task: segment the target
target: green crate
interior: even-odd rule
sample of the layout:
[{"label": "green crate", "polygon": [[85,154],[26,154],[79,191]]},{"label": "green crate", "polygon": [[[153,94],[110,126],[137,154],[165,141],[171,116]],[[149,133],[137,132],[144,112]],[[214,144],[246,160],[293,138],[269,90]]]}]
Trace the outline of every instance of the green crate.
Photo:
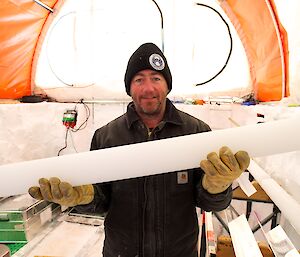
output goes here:
[{"label": "green crate", "polygon": [[12,255],[22,248],[22,247],[26,245],[26,243],[10,243],[5,245],[10,249],[10,255]]},{"label": "green crate", "polygon": [[24,195],[10,197],[0,201],[0,242],[7,243],[25,243],[29,241],[41,231],[45,225],[52,221],[53,217],[58,214],[61,210],[59,205],[52,203],[44,201],[39,201],[34,199],[28,194]]},{"label": "green crate", "polygon": [[10,212],[12,213],[7,212],[5,213],[0,213],[0,222],[11,220],[19,221],[23,220],[23,213],[21,212]]},{"label": "green crate", "polygon": [[0,230],[0,242],[11,243],[19,242],[21,243],[25,243],[29,240],[27,240],[25,231],[19,230],[20,231],[12,230]]},{"label": "green crate", "polygon": [[26,224],[25,225],[23,221],[17,221],[5,222],[1,222],[0,220],[0,232],[1,230],[12,229],[21,229],[23,230],[25,228]]}]

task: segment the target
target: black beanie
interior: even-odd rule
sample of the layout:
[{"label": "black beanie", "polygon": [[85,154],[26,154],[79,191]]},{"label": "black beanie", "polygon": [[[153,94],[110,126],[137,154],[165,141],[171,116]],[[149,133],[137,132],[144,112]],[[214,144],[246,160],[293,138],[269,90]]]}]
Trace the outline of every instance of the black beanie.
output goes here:
[{"label": "black beanie", "polygon": [[149,69],[160,72],[164,77],[167,83],[169,91],[170,92],[172,88],[172,76],[168,66],[167,61],[164,55],[160,49],[156,45],[152,43],[143,44],[133,53],[128,62],[124,80],[127,94],[130,96],[130,86],[132,78],[136,75],[139,71]]}]

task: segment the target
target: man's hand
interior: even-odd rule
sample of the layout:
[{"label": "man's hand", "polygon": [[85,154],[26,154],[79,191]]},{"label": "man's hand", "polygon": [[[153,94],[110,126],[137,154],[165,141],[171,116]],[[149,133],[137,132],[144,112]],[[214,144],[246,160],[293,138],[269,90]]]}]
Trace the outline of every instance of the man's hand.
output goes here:
[{"label": "man's hand", "polygon": [[236,179],[247,169],[250,163],[250,158],[247,152],[243,151],[238,151],[234,156],[231,150],[228,147],[224,146],[219,150],[219,156],[214,152],[209,153],[207,156],[207,160],[202,160],[200,163],[200,167],[204,170],[205,174],[202,180],[202,184],[205,190],[212,194],[220,193],[226,190],[232,183]]},{"label": "man's hand", "polygon": [[53,177],[49,179],[43,178],[39,179],[39,183],[40,187],[29,187],[28,193],[34,198],[40,200],[44,200],[56,203],[65,206],[72,207],[78,205],[88,204],[93,201],[94,195],[94,190],[93,185],[88,185],[72,187],[69,183],[65,182],[61,182],[59,178]]}]

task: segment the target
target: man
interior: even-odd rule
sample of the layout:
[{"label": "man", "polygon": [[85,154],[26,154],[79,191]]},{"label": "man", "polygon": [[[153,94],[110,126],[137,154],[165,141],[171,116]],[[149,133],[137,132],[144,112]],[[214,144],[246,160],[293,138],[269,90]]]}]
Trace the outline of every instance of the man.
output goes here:
[{"label": "man", "polygon": [[[68,206],[74,206],[80,211],[98,213],[106,213],[105,222],[105,238],[103,250],[103,257],[197,257],[198,223],[195,209],[196,205],[206,211],[219,211],[225,209],[231,201],[231,183],[248,167],[250,159],[246,152],[240,151],[233,155],[229,147],[221,147],[219,156],[215,153],[208,154],[207,160],[201,161],[199,168],[123,180],[99,184],[74,187],[65,182],[60,182],[59,178],[40,179],[40,187],[29,188],[29,194],[38,199],[44,199]],[[205,123],[188,114],[178,110],[166,97],[172,88],[172,77],[165,56],[157,46],[151,43],[147,43],[140,46],[130,57],[125,75],[125,86],[127,94],[131,96],[133,101],[128,105],[126,113],[96,131],[92,139],[91,150],[99,149],[191,134],[210,131],[210,127]],[[142,166],[140,170],[148,168]]]}]

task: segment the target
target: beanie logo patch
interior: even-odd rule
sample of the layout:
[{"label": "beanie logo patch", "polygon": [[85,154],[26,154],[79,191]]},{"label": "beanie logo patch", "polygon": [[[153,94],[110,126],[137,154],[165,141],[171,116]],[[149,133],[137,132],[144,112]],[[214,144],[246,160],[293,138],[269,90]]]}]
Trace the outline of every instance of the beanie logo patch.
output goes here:
[{"label": "beanie logo patch", "polygon": [[164,69],[165,67],[165,63],[162,57],[158,54],[153,54],[149,57],[149,61],[150,65],[154,68],[152,69],[158,70],[159,70],[159,71]]}]

